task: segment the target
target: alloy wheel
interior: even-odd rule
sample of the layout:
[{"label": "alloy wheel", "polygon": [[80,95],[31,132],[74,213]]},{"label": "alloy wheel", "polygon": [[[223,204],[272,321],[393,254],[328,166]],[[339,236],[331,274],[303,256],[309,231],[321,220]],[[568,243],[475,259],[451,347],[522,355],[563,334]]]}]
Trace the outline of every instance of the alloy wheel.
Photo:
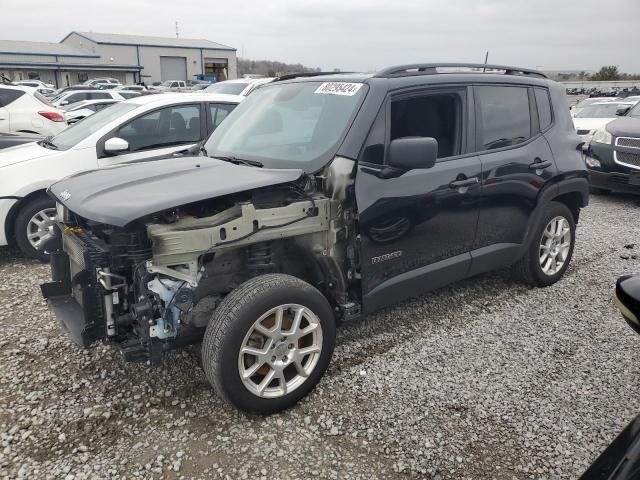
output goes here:
[{"label": "alloy wheel", "polygon": [[540,265],[543,273],[550,276],[554,275],[562,269],[568,257],[571,245],[571,228],[567,219],[561,216],[552,218],[543,231],[540,241],[539,256]]},{"label": "alloy wheel", "polygon": [[56,208],[47,208],[36,213],[29,221],[27,225],[27,239],[34,248],[39,251],[43,251],[45,245],[54,235],[53,231],[56,218]]},{"label": "alloy wheel", "polygon": [[241,346],[238,359],[238,366],[241,379],[246,388],[255,395],[265,398],[278,398],[288,394],[303,384],[318,364],[322,348],[322,328],[319,318],[309,308],[296,304],[287,304],[275,307],[257,319],[246,334]]}]

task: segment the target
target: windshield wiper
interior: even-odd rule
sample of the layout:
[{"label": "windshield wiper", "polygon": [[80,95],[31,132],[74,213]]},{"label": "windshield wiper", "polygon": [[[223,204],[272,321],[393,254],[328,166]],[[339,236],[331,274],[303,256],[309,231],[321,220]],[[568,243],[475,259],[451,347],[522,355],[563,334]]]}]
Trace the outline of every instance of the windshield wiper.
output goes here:
[{"label": "windshield wiper", "polygon": [[38,142],[37,143],[42,146],[53,150],[59,150],[58,146],[51,142],[51,136],[49,136]]},{"label": "windshield wiper", "polygon": [[241,165],[259,167],[263,167],[263,163],[253,160],[244,159],[236,157],[230,156],[221,156],[213,155],[211,157],[220,160],[229,162],[237,165]]}]

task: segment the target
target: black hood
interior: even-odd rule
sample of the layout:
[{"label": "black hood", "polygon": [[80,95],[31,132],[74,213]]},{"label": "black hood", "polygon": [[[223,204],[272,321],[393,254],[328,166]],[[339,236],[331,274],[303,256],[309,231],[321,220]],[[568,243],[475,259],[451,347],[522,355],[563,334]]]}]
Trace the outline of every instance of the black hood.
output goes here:
[{"label": "black hood", "polygon": [[160,160],[120,165],[102,169],[83,172],[58,181],[49,188],[50,194],[71,211],[85,218],[98,222],[116,226],[123,226],[143,216],[189,203],[297,180],[303,174],[302,170],[286,169],[268,169],[239,165],[205,157],[180,157]]},{"label": "black hood", "polygon": [[616,137],[640,137],[640,118],[628,117],[622,117],[613,121],[609,122],[606,126],[607,131]]}]

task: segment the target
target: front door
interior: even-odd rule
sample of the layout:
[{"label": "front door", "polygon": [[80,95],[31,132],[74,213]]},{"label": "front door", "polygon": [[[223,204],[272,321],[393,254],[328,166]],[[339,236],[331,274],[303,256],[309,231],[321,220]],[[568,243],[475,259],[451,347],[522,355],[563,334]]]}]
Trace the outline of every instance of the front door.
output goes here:
[{"label": "front door", "polygon": [[[380,112],[359,160],[356,182],[356,194],[361,242],[361,266],[364,310],[367,312],[446,284],[466,276],[470,265],[470,251],[473,244],[478,217],[481,166],[477,155],[468,152],[471,137],[473,110],[467,88],[431,89],[392,96]],[[395,177],[384,178],[385,153],[389,142],[397,138],[417,136],[432,137],[438,141],[438,160],[433,168],[412,170]]]}]

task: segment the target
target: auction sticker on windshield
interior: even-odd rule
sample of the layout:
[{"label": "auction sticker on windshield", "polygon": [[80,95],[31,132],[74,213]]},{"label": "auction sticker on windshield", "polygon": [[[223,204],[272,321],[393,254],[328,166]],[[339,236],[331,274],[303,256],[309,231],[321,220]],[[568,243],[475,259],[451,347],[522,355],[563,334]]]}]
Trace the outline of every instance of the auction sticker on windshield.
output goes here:
[{"label": "auction sticker on windshield", "polygon": [[341,95],[348,96],[352,96],[356,94],[363,85],[360,83],[338,82],[325,82],[320,85],[314,93],[318,94]]}]

